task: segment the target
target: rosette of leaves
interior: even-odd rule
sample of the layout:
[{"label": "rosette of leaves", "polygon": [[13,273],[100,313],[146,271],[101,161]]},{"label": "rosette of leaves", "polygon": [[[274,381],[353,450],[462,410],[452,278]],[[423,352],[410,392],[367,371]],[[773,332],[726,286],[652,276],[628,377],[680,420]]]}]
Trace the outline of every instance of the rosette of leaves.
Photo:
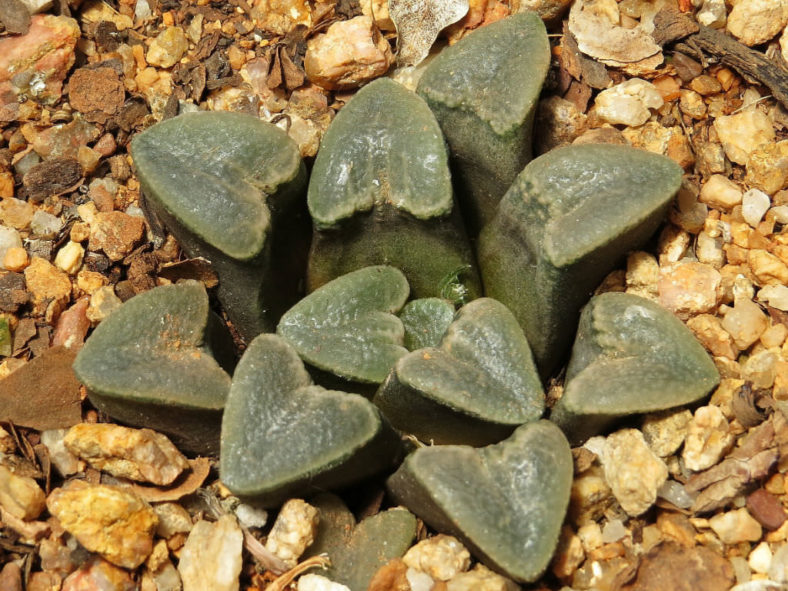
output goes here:
[{"label": "rosette of leaves", "polygon": [[315,229],[309,260],[307,283],[310,291],[345,273],[370,265],[385,264],[399,268],[407,276],[414,298],[439,296],[443,280],[458,268],[465,269],[461,278],[472,299],[481,292],[475,262],[453,194],[446,147],[439,127],[426,103],[414,93],[389,79],[379,79],[361,89],[337,115],[324,136],[310,177],[308,203]]},{"label": "rosette of leaves", "polygon": [[297,146],[282,129],[251,116],[226,112],[199,112],[185,114],[159,123],[134,137],[131,152],[146,201],[189,255],[210,260],[219,278],[217,293],[235,327],[247,341],[263,331],[272,331],[282,313],[298,299],[309,243],[309,221],[304,202],[306,171]]}]

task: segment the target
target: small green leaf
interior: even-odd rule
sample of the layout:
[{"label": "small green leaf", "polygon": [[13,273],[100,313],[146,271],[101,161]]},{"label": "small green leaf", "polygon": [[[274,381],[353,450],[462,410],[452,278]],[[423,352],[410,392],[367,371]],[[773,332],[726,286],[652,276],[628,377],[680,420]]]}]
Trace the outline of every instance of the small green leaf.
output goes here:
[{"label": "small green leaf", "polygon": [[375,573],[391,559],[401,557],[409,548],[417,532],[417,520],[413,514],[402,508],[395,508],[380,512],[357,523],[353,515],[339,498],[331,494],[324,494],[315,498],[311,503],[319,509],[320,526],[314,543],[309,547],[305,557],[327,554],[332,565],[320,573],[328,579],[345,585],[351,589],[366,589]]},{"label": "small green leaf", "polygon": [[409,287],[404,275],[396,268],[385,266],[372,266],[349,273],[332,281],[310,294],[284,314],[277,328],[277,333],[286,339],[306,362],[346,379],[366,383],[378,383],[384,380],[395,361],[408,352],[404,347],[404,328],[400,319],[394,315],[401,309],[408,297]]},{"label": "small green leaf", "polygon": [[424,298],[414,300],[405,305],[400,314],[400,318],[404,326],[405,332],[404,342],[407,349],[412,351],[426,347],[437,347],[454,317],[455,311],[454,304],[446,299],[434,298]]}]

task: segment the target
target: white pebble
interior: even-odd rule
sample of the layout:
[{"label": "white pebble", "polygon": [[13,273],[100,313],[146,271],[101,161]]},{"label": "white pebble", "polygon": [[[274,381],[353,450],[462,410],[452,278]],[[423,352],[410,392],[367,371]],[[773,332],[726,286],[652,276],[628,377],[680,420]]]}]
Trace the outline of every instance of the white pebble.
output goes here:
[{"label": "white pebble", "polygon": [[747,223],[752,227],[756,227],[760,222],[765,214],[769,209],[772,204],[768,195],[758,189],[750,189],[743,194],[742,199],[742,215]]},{"label": "white pebble", "polygon": [[460,572],[467,570],[470,565],[470,552],[453,536],[439,534],[418,543],[407,551],[403,558],[403,562],[409,567],[426,573],[436,580],[447,581]]},{"label": "white pebble", "polygon": [[183,584],[183,589],[190,591],[237,591],[239,587],[239,577],[242,567],[243,533],[234,516],[227,514],[219,518],[216,522],[198,521],[193,527],[181,551],[178,568]]},{"label": "white pebble", "polygon": [[730,558],[730,562],[733,569],[737,584],[737,586],[748,583],[751,579],[752,573],[746,559],[740,556],[735,556]]},{"label": "white pebble", "polygon": [[724,265],[725,259],[725,253],[723,249],[724,241],[722,236],[713,237],[703,230],[697,236],[695,252],[696,256],[700,262],[710,265],[716,269],[720,269]]},{"label": "white pebble", "polygon": [[769,578],[779,583],[788,583],[788,543],[784,543],[775,550],[772,558],[770,568],[768,573]]},{"label": "white pebble", "polygon": [[608,436],[601,460],[603,466],[605,479],[622,508],[631,516],[640,515],[650,508],[656,500],[658,490],[668,477],[668,470],[664,462],[649,449],[641,432],[635,429],[622,429]]},{"label": "white pebble", "polygon": [[55,266],[64,271],[70,275],[75,275],[80,269],[82,265],[84,254],[84,248],[77,242],[69,241],[58,251],[54,261]]},{"label": "white pebble", "polygon": [[699,198],[701,202],[705,203],[710,206],[725,210],[728,210],[741,203],[743,195],[742,192],[735,183],[723,175],[715,174],[710,177],[700,190]]},{"label": "white pebble", "polygon": [[314,574],[307,574],[299,577],[297,587],[298,591],[351,591],[347,586],[334,582],[322,576]]},{"label": "white pebble", "polygon": [[430,591],[434,585],[435,581],[430,576],[423,572],[409,567],[406,573],[406,578],[412,591]]},{"label": "white pebble", "polygon": [[291,499],[283,505],[265,544],[266,548],[280,558],[291,568],[296,565],[300,556],[313,541],[316,534],[319,517],[317,509],[300,499]]},{"label": "white pebble", "polygon": [[709,519],[709,526],[724,544],[737,544],[744,541],[755,541],[759,540],[762,534],[762,530],[761,526],[749,513],[746,508],[741,508],[729,512],[717,514]]},{"label": "white pebble", "polygon": [[658,497],[669,502],[680,509],[689,509],[694,502],[696,495],[690,495],[682,484],[674,480],[667,480],[658,491]]},{"label": "white pebble", "polygon": [[66,448],[63,440],[67,431],[66,429],[44,430],[40,433],[41,441],[46,447],[51,461],[60,474],[64,476],[68,476],[77,472],[80,468],[80,460]]},{"label": "white pebble", "polygon": [[53,4],[52,0],[22,0],[22,2],[31,14],[37,14],[49,9]]},{"label": "white pebble", "polygon": [[604,436],[595,436],[588,439],[582,446],[587,449],[596,455],[596,456],[601,457],[604,451],[606,443],[606,440]]},{"label": "white pebble", "polygon": [[41,238],[48,239],[54,238],[61,228],[63,224],[59,218],[42,210],[38,210],[34,214],[31,221],[31,229],[36,236]]},{"label": "white pebble", "polygon": [[146,19],[150,17],[152,13],[150,7],[149,3],[145,0],[137,0],[135,7],[135,20],[139,22]]},{"label": "white pebble", "polygon": [[772,552],[768,543],[764,541],[757,545],[750,553],[748,559],[748,563],[752,570],[761,574],[767,574],[770,568],[772,559]]},{"label": "white pebble", "polygon": [[265,510],[242,503],[236,507],[235,514],[242,526],[249,527],[264,527],[267,522],[268,514]]},{"label": "white pebble", "polygon": [[620,519],[613,519],[606,523],[602,531],[602,541],[605,543],[613,543],[623,538],[627,535],[628,531]]},{"label": "white pebble", "polygon": [[682,453],[682,457],[687,468],[694,471],[704,470],[717,463],[734,443],[734,437],[730,430],[728,422],[718,406],[705,406],[697,409],[690,424]]},{"label": "white pebble", "polygon": [[663,106],[664,102],[656,87],[647,81],[637,78],[633,78],[601,92],[597,97],[595,105],[597,113],[602,119],[611,124],[622,124],[632,126],[639,126],[644,124],[651,115],[650,109],[657,109]]},{"label": "white pebble", "polygon": [[705,0],[701,8],[697,13],[696,18],[698,22],[705,26],[713,28],[721,28],[725,26],[727,18],[726,6],[724,0]]}]

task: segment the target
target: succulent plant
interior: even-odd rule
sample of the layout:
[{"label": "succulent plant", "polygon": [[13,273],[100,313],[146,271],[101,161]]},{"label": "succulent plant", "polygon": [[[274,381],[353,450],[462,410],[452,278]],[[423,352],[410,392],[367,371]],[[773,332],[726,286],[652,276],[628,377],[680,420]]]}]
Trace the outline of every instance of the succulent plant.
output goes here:
[{"label": "succulent plant", "polygon": [[[191,452],[216,453],[221,442],[220,476],[231,492],[258,505],[274,506],[291,496],[347,487],[396,469],[386,484],[391,498],[407,507],[387,510],[358,523],[337,497],[322,495],[314,500],[326,525],[311,552],[327,551],[334,562],[328,576],[360,591],[387,559],[402,555],[416,534],[416,514],[437,530],[458,536],[482,562],[520,582],[533,582],[545,569],[554,551],[570,494],[573,467],[569,443],[602,431],[624,416],[692,403],[705,396],[720,378],[711,360],[683,323],[653,302],[626,293],[589,297],[602,279],[628,251],[641,245],[654,233],[679,186],[681,169],[664,157],[620,145],[588,145],[560,148],[531,161],[530,138],[534,107],[550,60],[544,26],[536,15],[519,14],[482,28],[446,50],[428,66],[415,94],[386,79],[364,87],[339,113],[325,135],[306,192],[306,169],[295,145],[282,130],[251,117],[229,113],[191,113],[157,124],[133,139],[132,152],[146,201],[191,256],[207,257],[219,275],[217,295],[228,318],[248,346],[235,368],[236,347],[201,283],[187,282],[159,287],[131,299],[96,327],[73,365],[96,407],[120,421],[162,430]],[[556,375],[576,335],[561,397],[546,421],[542,379]],[[396,468],[403,452],[402,433],[436,444],[416,449]],[[374,395],[374,402],[347,390]]]}]

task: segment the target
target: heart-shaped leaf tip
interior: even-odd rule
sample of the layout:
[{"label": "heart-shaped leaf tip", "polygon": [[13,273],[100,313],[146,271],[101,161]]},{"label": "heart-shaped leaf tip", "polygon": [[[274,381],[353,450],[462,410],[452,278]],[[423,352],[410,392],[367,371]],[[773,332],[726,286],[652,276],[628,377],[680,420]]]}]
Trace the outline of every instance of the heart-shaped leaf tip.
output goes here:
[{"label": "heart-shaped leaf tip", "polygon": [[474,256],[454,200],[446,146],[438,123],[424,100],[397,82],[382,78],[361,89],[335,117],[322,140],[309,183],[308,204],[315,228],[309,259],[307,286],[309,292],[346,273],[369,265],[388,264],[405,273],[415,298],[438,296],[441,279],[458,267],[468,269],[464,276],[465,284],[474,297],[480,293],[481,287]]},{"label": "heart-shaped leaf tip", "polygon": [[602,431],[617,419],[627,415],[659,411],[695,402],[706,396],[719,382],[719,374],[713,361],[688,328],[669,311],[643,297],[622,293],[606,293],[591,299],[582,312],[577,336],[567,370],[563,395],[553,409],[551,419],[562,427],[571,441],[578,442]]},{"label": "heart-shaped leaf tip", "polygon": [[474,237],[493,216],[497,204],[517,175],[531,158],[531,134],[535,109],[550,63],[550,46],[544,24],[536,13],[528,12],[511,16],[473,31],[454,45],[443,49],[427,67],[418,84],[417,93],[425,99],[439,123],[450,148],[452,167],[463,213],[470,232]]},{"label": "heart-shaped leaf tip", "polygon": [[504,305],[490,298],[482,298],[473,301],[461,309],[441,340],[439,348],[429,347],[415,351],[399,359],[391,373],[375,395],[374,401],[396,428],[415,435],[423,440],[441,444],[452,443],[472,445],[485,445],[497,442],[511,434],[518,425],[539,419],[544,409],[544,394],[529,346],[515,317]]},{"label": "heart-shaped leaf tip", "polygon": [[306,186],[306,170],[295,142],[280,128],[251,116],[227,112],[195,112],[165,120],[136,135],[132,141],[131,152],[144,195],[152,210],[176,237],[189,256],[210,259],[220,279],[217,294],[239,332],[249,340],[259,332],[272,330],[278,318],[299,296],[297,284],[302,278],[309,240],[309,221],[303,198]]},{"label": "heart-shaped leaf tip", "polygon": [[315,386],[295,350],[280,336],[268,334],[258,336],[250,345],[241,359],[235,372],[222,422],[221,481],[237,495],[263,505],[276,505],[290,496],[306,494],[322,489],[340,487],[369,476],[391,466],[400,449],[400,439],[371,402],[358,395],[328,390]]},{"label": "heart-shaped leaf tip", "polygon": [[386,483],[394,499],[407,507],[438,531],[456,536],[486,565],[518,581],[531,582],[538,578],[547,566],[553,554],[568,504],[573,474],[573,463],[569,444],[560,429],[550,422],[543,420],[521,426],[507,439],[500,443],[479,449],[465,446],[437,446],[420,448],[406,458],[402,465]]},{"label": "heart-shaped leaf tip", "polygon": [[284,314],[277,328],[277,333],[288,341],[307,363],[345,379],[365,383],[379,383],[383,381],[396,360],[408,352],[404,347],[404,328],[399,318],[394,315],[401,309],[408,297],[409,287],[404,275],[397,269],[387,266],[374,266],[360,269],[337,278],[307,296]]},{"label": "heart-shaped leaf tip", "polygon": [[217,450],[220,418],[230,386],[230,378],[211,355],[210,336],[226,337],[226,330],[210,311],[208,297],[202,284],[194,280],[178,284],[158,287],[131,298],[104,320],[90,336],[74,362],[74,372],[88,390],[90,400],[96,407],[122,422],[156,429],[171,435],[183,448],[204,452]]}]

